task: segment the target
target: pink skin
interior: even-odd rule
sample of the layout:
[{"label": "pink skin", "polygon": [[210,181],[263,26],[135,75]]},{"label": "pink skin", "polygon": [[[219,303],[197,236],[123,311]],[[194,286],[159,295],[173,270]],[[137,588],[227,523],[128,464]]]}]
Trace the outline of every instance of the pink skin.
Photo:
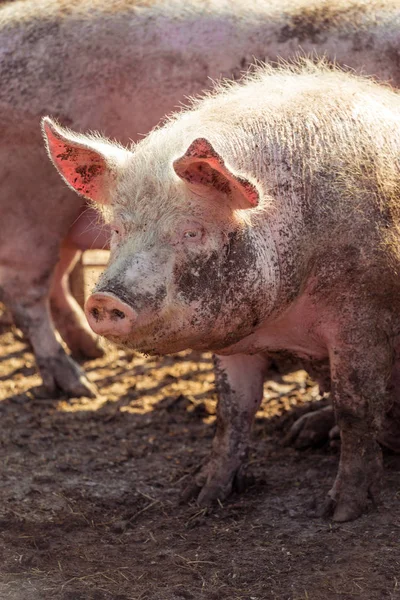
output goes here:
[{"label": "pink skin", "polygon": [[70,134],[47,119],[44,123],[50,157],[70,186],[100,202],[111,199],[115,223],[110,261],[86,309],[110,338],[151,354],[165,353],[186,348],[216,351],[216,375],[219,398],[217,432],[210,458],[187,493],[203,504],[226,497],[241,474],[252,420],[261,399],[263,380],[268,361],[264,353],[284,350],[316,363],[329,362],[332,398],[341,435],[341,457],[337,477],[323,509],[337,521],[353,520],[366,509],[369,497],[375,498],[381,474],[381,453],[377,443],[389,397],[395,340],[399,335],[400,292],[398,278],[398,212],[392,182],[396,180],[395,159],[398,155],[398,97],[387,89],[322,67],[307,66],[297,72],[264,68],[258,77],[196,104],[194,108],[154,131],[130,152],[105,140]]},{"label": "pink skin", "polygon": [[88,326],[81,308],[71,293],[69,285],[69,276],[80,256],[81,252],[72,246],[67,246],[63,245],[60,250],[60,259],[55,269],[50,296],[50,303],[52,318],[56,328],[71,351],[72,355],[78,357],[84,356],[94,358],[98,357],[102,355],[102,351],[95,336]]},{"label": "pink skin", "polygon": [[253,333],[237,343],[220,350],[219,354],[228,355],[239,353],[257,353],[265,350],[274,351],[287,350],[301,358],[317,360],[328,358],[328,344],[327,339],[334,328],[329,317],[324,320],[319,307],[316,307],[310,295],[306,289],[286,310],[274,319],[269,320],[256,329]]},{"label": "pink skin", "polygon": [[[103,249],[108,247],[110,235],[109,226],[102,224],[97,212],[83,201],[79,214],[60,248],[60,258],[55,268],[51,284],[50,302],[51,316],[58,331],[73,355],[79,357],[96,358],[102,356],[104,352],[97,337],[89,327],[83,311],[70,292],[69,283],[69,275],[76,263],[82,250],[91,249]],[[14,309],[13,303],[8,303],[11,309],[10,313],[11,323],[13,317],[22,328],[29,338],[36,353],[58,355],[57,367],[58,373],[46,374],[46,367],[48,360],[40,360],[46,395],[56,393],[59,388],[70,396],[85,395],[91,396],[95,394],[95,388],[87,380],[70,358],[66,357],[61,347],[54,337],[54,333],[51,328],[44,323],[47,319],[48,312],[43,308],[40,313],[35,312],[35,319],[39,313],[43,317],[42,330],[42,336],[36,337],[36,329],[24,326],[25,317],[19,317],[20,309],[17,305]],[[36,271],[32,270],[24,277],[34,277]],[[47,346],[43,348],[43,340],[49,335]],[[20,290],[17,295],[22,298],[22,294]],[[26,314],[32,309],[24,309]],[[55,366],[52,371],[57,371]]]},{"label": "pink skin", "polygon": [[[97,337],[89,327],[83,311],[71,293],[69,285],[69,277],[82,251],[92,249],[108,249],[111,231],[108,225],[101,222],[98,212],[83,202],[81,212],[73,224],[60,249],[60,257],[54,272],[51,289],[50,302],[52,317],[56,328],[74,356],[78,357],[95,358],[102,356],[104,352]],[[3,322],[12,323],[12,316],[9,312]]]},{"label": "pink skin", "polygon": [[[140,234],[131,239],[125,226],[116,219],[112,229],[112,255],[109,267],[97,289],[86,304],[86,315],[94,331],[120,341],[127,341],[144,351],[150,351],[154,343],[157,352],[169,352],[185,348],[218,350],[216,361],[216,375],[219,394],[218,427],[210,459],[186,491],[185,497],[196,496],[200,503],[208,503],[217,498],[224,498],[231,490],[234,482],[241,479],[241,467],[246,454],[251,424],[262,397],[262,385],[268,362],[265,351],[282,349],[319,360],[328,357],[337,327],[331,315],[318,308],[306,288],[283,312],[260,318],[260,324],[246,323],[246,315],[243,310],[230,311],[228,321],[223,308],[238,300],[239,289],[235,286],[229,295],[229,284],[240,278],[247,296],[254,295],[253,306],[262,315],[265,303],[259,300],[254,281],[262,281],[267,272],[269,293],[277,293],[279,279],[273,280],[273,266],[276,262],[276,248],[281,251],[278,234],[280,222],[272,223],[269,229],[265,264],[260,267],[242,265],[235,244],[240,243],[229,237],[229,228],[223,233],[218,227],[212,232],[201,224],[201,220],[181,219],[156,249],[132,253],[134,260],[125,265],[130,253],[130,246]],[[233,179],[224,162],[216,157],[212,147],[199,140],[198,149],[194,141],[184,157],[174,163],[175,171],[188,185],[200,202],[207,202],[207,197],[202,199],[209,186],[216,182],[217,188],[211,190],[213,197]],[[134,294],[138,288],[143,296],[152,299],[164,276],[169,277],[177,270],[178,275],[167,284],[168,292],[178,299],[180,290],[187,301],[176,314],[171,303],[154,304],[153,314],[149,313],[148,300],[144,303],[136,296],[137,311],[128,305],[110,289],[128,285]],[[230,239],[229,251],[238,259],[230,264],[224,290],[217,287],[220,270],[225,268],[223,263],[212,272],[203,260],[217,248],[216,256],[225,256],[224,239]],[[256,203],[253,187],[241,178],[236,180],[231,202],[240,208],[253,207]],[[104,187],[107,181],[104,177],[106,158],[91,153],[89,163],[102,165],[89,185],[94,196],[102,199],[105,195]],[[55,161],[69,146],[61,131],[45,121],[51,155]],[[84,172],[80,164],[72,161],[82,159],[84,165],[89,153],[86,149],[81,157],[78,152],[68,152],[73,158],[70,164],[55,162],[67,180],[70,172]],[[215,301],[219,293],[226,294],[211,326],[205,331],[205,321],[208,317],[208,302]],[[338,521],[359,515],[359,505],[347,511],[339,503]],[[203,278],[201,294],[208,299],[205,307],[191,292]],[[183,283],[179,275],[179,264],[192,257],[192,266],[185,266],[183,274],[192,281]],[[237,340],[228,345],[226,336],[235,329],[235,321],[242,330]],[[225,207],[216,196],[208,207],[218,206],[218,220]],[[87,183],[74,176],[72,180],[78,190]],[[150,346],[139,346],[141,337],[150,338]],[[249,232],[249,240],[256,246],[260,238],[253,238],[254,232]],[[169,311],[175,318],[163,319],[163,311]],[[198,315],[200,332],[192,324]],[[351,443],[346,460],[351,461]],[[158,317],[162,325],[161,329],[156,326]],[[245,282],[248,275],[252,284]],[[334,503],[337,492],[333,490]]]},{"label": "pink skin", "polygon": [[78,303],[72,295],[69,286],[69,276],[77,261],[81,251],[89,249],[105,249],[109,247],[110,230],[108,226],[100,221],[98,213],[85,203],[82,207],[80,214],[72,226],[60,249],[60,259],[55,270],[50,297],[52,316],[56,327],[74,356],[80,357],[95,358],[102,356],[103,351],[96,336],[88,326],[84,313]]},{"label": "pink skin", "polygon": [[107,336],[123,337],[127,336],[134,326],[136,315],[134,310],[114,295],[110,293],[95,293],[90,296],[85,306],[85,314],[92,329],[99,335]]},{"label": "pink skin", "polygon": [[[287,60],[297,52],[324,54],[339,63],[378,77],[395,85],[399,85],[397,7],[395,0],[369,2],[367,12],[363,1],[342,1],[325,15],[325,0],[317,0],[310,9],[308,0],[260,2],[209,0],[207,10],[196,0],[142,2],[139,11],[135,3],[116,0],[97,0],[95,13],[91,0],[78,0],[65,6],[56,0],[27,0],[27,2],[1,2],[0,46],[3,50],[0,62],[1,80],[1,143],[0,147],[2,235],[0,241],[0,289],[10,309],[20,321],[31,322],[26,328],[44,373],[49,354],[38,355],[40,344],[32,341],[49,334],[48,347],[58,351],[47,308],[53,274],[54,281],[51,299],[54,317],[64,338],[74,353],[91,357],[98,354],[97,342],[86,326],[82,312],[69,293],[67,275],[76,260],[76,252],[103,242],[79,238],[76,244],[64,239],[70,226],[77,231],[83,222],[74,222],[83,205],[56,177],[46,159],[38,126],[40,116],[48,112],[79,131],[96,130],[124,143],[138,139],[188,97],[204,91],[216,78],[238,76],[256,58],[275,61],[278,55]],[[82,390],[80,376],[71,375],[56,384],[70,395]],[[40,297],[41,311],[30,316],[31,296]],[[61,252],[61,259],[54,276],[57,259]],[[39,265],[36,248],[41,248]],[[53,380],[48,372],[45,380]],[[304,17],[309,27],[303,27]]]},{"label": "pink skin", "polygon": [[97,210],[96,210],[85,202],[78,217],[72,225],[64,241],[64,245],[72,247],[82,251],[92,249],[96,250],[103,249],[108,249],[110,240],[111,233],[110,226],[103,222]]}]

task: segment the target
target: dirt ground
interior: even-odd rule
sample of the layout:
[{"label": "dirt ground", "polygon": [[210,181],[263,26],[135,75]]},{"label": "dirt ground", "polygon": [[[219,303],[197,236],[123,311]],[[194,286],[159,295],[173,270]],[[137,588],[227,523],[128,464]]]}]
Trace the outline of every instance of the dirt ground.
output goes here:
[{"label": "dirt ground", "polygon": [[281,444],[285,431],[310,400],[318,400],[318,389],[301,370],[281,376],[275,372],[266,383],[264,401],[255,425],[248,467],[255,479],[245,492],[207,512],[196,506],[179,503],[180,491],[209,450],[214,430],[215,397],[210,356],[185,353],[161,359],[147,358],[110,348],[105,358],[85,363],[84,367],[101,392],[96,399],[38,399],[35,393],[40,382],[30,350],[24,341],[4,327],[0,332],[0,481],[0,599],[25,600],[271,600],[400,599],[400,456],[385,454],[385,478],[381,503],[355,522],[339,525],[311,516],[332,484],[339,455],[328,447],[300,452]]}]

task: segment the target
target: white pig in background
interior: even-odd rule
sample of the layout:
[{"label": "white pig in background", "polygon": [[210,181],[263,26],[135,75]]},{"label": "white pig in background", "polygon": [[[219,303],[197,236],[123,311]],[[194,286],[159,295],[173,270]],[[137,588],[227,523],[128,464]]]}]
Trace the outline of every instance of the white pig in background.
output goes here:
[{"label": "white pig in background", "polygon": [[287,58],[301,47],[304,52],[317,51],[340,63],[399,85],[400,11],[398,0],[339,0],[335,2],[302,0],[157,0],[150,2],[127,0],[16,0],[0,4],[0,220],[0,301],[7,304],[14,318],[31,342],[47,393],[52,395],[60,390],[70,396],[95,393],[87,379],[57,341],[49,312],[49,291],[53,278],[52,309],[55,323],[72,351],[91,357],[99,355],[96,338],[88,327],[83,314],[68,291],[67,276],[79,248],[102,247],[108,242],[107,229],[100,234],[90,224],[93,218],[84,201],[63,186],[45,156],[39,129],[39,118],[47,113],[59,118],[62,123],[78,130],[97,129],[123,143],[138,139],[189,95],[196,94],[210,86],[210,78],[238,76],[254,59],[275,60],[278,55]]},{"label": "white pig in background", "polygon": [[108,208],[112,233],[110,262],[85,307],[92,330],[113,341],[150,354],[163,354],[188,348],[214,351],[219,400],[212,454],[187,491],[202,503],[224,498],[241,472],[253,419],[261,400],[267,353],[271,351],[287,351],[322,369],[329,360],[331,393],[342,440],[339,470],[325,509],[337,521],[353,520],[365,510],[368,497],[374,497],[381,478],[381,452],[376,438],[385,428],[386,413],[400,391],[393,383],[399,377],[400,359],[400,95],[390,89],[325,66],[307,63],[289,68],[262,68],[243,84],[227,84],[174,117],[129,150],[100,137],[75,134],[46,119],[43,124],[50,157],[70,188]]}]

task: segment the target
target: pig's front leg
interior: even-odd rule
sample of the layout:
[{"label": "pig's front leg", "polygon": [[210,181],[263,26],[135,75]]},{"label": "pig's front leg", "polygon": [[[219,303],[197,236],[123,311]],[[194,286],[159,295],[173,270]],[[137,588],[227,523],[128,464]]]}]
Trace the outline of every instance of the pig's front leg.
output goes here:
[{"label": "pig's front leg", "polygon": [[230,494],[235,478],[240,477],[240,472],[247,455],[250,433],[254,417],[262,399],[264,375],[269,363],[268,359],[264,356],[258,354],[253,356],[239,354],[231,356],[214,356],[216,383],[218,398],[216,433],[213,442],[211,455],[206,463],[195,476],[194,481],[184,492],[184,499],[196,498],[199,504],[206,505],[216,500],[222,500]]},{"label": "pig's front leg", "polygon": [[392,365],[392,351],[383,333],[379,335],[376,330],[374,335],[356,336],[356,343],[352,347],[343,339],[330,350],[332,390],[331,394],[341,438],[341,449],[339,469],[335,482],[329,493],[323,513],[327,516],[332,514],[335,521],[342,522],[357,518],[365,509],[369,498],[374,499],[379,489],[382,469],[382,461],[381,450],[377,440],[381,428],[387,402],[387,387]]}]

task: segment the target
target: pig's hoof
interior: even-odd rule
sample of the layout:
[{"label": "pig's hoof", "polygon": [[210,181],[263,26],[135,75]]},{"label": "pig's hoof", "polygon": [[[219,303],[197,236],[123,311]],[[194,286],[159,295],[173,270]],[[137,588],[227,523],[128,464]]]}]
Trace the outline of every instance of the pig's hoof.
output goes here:
[{"label": "pig's hoof", "polygon": [[83,396],[91,398],[95,398],[97,395],[97,389],[95,385],[90,382],[84,374],[82,374],[77,382],[74,382],[70,385],[66,386],[65,393],[70,397],[81,397]]},{"label": "pig's hoof", "polygon": [[367,497],[363,498],[360,493],[356,493],[354,498],[341,498],[337,501],[328,495],[320,513],[322,517],[330,518],[335,522],[344,522],[357,519],[367,509]]},{"label": "pig's hoof", "polygon": [[203,507],[207,507],[218,501],[224,500],[232,491],[232,482],[225,484],[221,482],[215,481],[204,484],[203,486],[198,483],[198,481],[195,481],[185,489],[182,495],[182,499],[187,502],[192,499],[196,500],[199,505]]},{"label": "pig's hoof", "polygon": [[82,316],[75,310],[61,310],[52,302],[51,307],[52,317],[57,330],[75,358],[84,359],[93,359],[98,358],[104,355],[104,350],[102,347],[100,338],[91,331],[82,312]]},{"label": "pig's hoof", "polygon": [[302,449],[319,446],[328,441],[330,437],[330,432],[335,424],[333,409],[330,405],[321,409],[307,413],[295,421],[284,439],[284,444],[293,446],[298,449]]},{"label": "pig's hoof", "polygon": [[376,505],[379,494],[381,479],[382,465],[380,453],[376,456],[369,459],[367,464],[360,464],[353,470],[350,465],[346,465],[348,471],[343,473],[344,466],[341,465],[339,473],[332,488],[329,493],[321,512],[321,516],[330,517],[336,522],[344,522],[356,519],[367,510],[369,504]]},{"label": "pig's hoof", "polygon": [[329,439],[330,447],[333,449],[339,450],[341,442],[340,437],[340,430],[337,424],[330,430],[329,435]]},{"label": "pig's hoof", "polygon": [[364,512],[371,503],[376,506],[381,486],[382,470],[382,454],[379,445],[370,433],[363,437],[352,430],[353,438],[349,437],[347,432],[347,443],[342,429],[342,446],[339,470],[332,488],[328,494],[328,498],[325,504],[324,511],[326,516],[332,515],[332,519],[337,522],[344,522],[356,519]]},{"label": "pig's hoof", "polygon": [[83,328],[77,328],[66,330],[68,329],[59,327],[59,332],[70,350],[73,357],[77,359],[93,359],[102,357],[105,353],[101,343],[101,339],[90,331]]},{"label": "pig's hoof", "polygon": [[209,506],[215,502],[221,501],[228,497],[231,493],[233,488],[240,491],[247,487],[248,479],[244,474],[240,465],[231,466],[227,467],[221,464],[218,469],[211,463],[201,468],[192,481],[184,490],[182,494],[183,501],[188,501],[194,498],[200,506]]},{"label": "pig's hoof", "polygon": [[68,347],[69,347],[74,358],[81,359],[95,359],[104,356],[105,352],[104,348],[102,347],[100,338],[94,337],[87,335],[82,335],[79,340],[74,339],[74,341],[67,342]]},{"label": "pig's hoof", "polygon": [[64,394],[70,397],[79,397],[84,396],[94,398],[97,394],[96,387],[89,381],[83,372],[73,360],[62,351],[55,357],[49,358],[45,361],[38,360],[39,369],[41,373],[45,390],[48,397]]}]

